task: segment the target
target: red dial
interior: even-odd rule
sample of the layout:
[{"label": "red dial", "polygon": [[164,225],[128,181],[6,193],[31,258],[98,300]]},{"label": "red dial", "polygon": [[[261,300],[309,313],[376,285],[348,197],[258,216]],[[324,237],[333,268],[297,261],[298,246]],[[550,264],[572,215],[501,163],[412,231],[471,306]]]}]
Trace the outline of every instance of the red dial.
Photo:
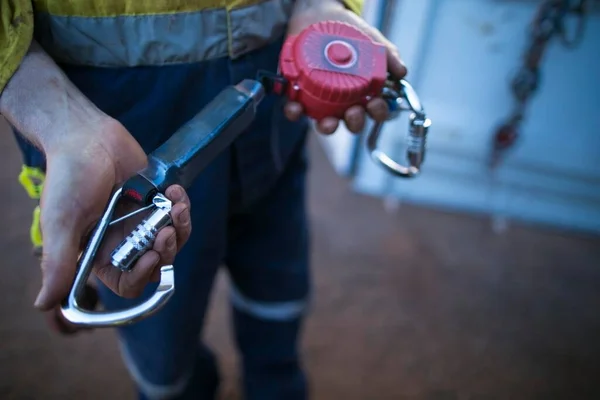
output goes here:
[{"label": "red dial", "polygon": [[280,72],[288,82],[286,96],[291,100],[299,102],[303,105],[305,114],[316,120],[331,116],[342,119],[347,108],[356,105],[364,105],[372,98],[380,95],[387,77],[387,59],[385,47],[373,40],[357,28],[342,22],[327,21],[311,25],[298,35],[289,37],[283,47],[280,58]]}]

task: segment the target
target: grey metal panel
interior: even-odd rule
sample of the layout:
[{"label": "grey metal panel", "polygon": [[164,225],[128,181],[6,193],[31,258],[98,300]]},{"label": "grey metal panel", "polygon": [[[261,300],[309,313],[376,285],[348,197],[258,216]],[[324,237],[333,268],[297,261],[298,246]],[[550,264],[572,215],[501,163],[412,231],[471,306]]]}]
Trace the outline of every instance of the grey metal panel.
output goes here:
[{"label": "grey metal panel", "polygon": [[[401,49],[411,71],[408,77],[420,95],[433,122],[430,135],[429,150],[423,175],[415,181],[399,181],[388,177],[365,157],[361,157],[355,183],[357,191],[383,197],[387,196],[433,207],[483,213],[571,229],[600,233],[600,74],[600,54],[597,44],[600,39],[600,16],[595,12],[589,21],[585,39],[580,48],[570,51],[555,45],[551,48],[544,65],[542,87],[532,103],[523,132],[523,140],[494,176],[485,167],[489,141],[496,124],[509,112],[512,104],[508,84],[512,72],[518,67],[529,23],[539,2],[514,2],[486,0],[423,0],[419,2],[405,2],[395,13],[396,26],[392,29],[390,37]],[[405,118],[384,128],[384,148],[399,157],[403,151],[403,135],[407,123]]]}]

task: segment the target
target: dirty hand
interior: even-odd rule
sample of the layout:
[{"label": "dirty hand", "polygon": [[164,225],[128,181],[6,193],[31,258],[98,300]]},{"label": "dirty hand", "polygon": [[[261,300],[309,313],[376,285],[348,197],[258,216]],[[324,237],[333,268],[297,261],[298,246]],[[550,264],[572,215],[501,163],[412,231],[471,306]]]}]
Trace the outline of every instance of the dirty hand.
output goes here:
[{"label": "dirty hand", "polygon": [[[84,246],[87,238],[102,214],[115,186],[132,176],[146,165],[146,155],[136,141],[122,125],[113,119],[108,119],[88,135],[77,135],[46,153],[47,173],[41,200],[41,229],[44,242],[42,260],[43,283],[34,306],[55,316],[62,300],[68,296],[75,274],[78,257]],[[143,216],[126,220],[109,228],[97,255],[93,271],[100,280],[118,295],[131,298],[139,296],[148,283],[159,279],[161,266],[172,264],[177,252],[187,241],[191,232],[189,200],[185,191],[180,186],[171,186],[165,194],[173,203],[172,211],[173,225],[165,228],[158,234],[153,249],[144,254],[129,273],[122,272],[110,264],[110,252],[135,226]],[[116,217],[130,210],[116,210]],[[78,126],[80,130],[91,129],[85,126]]]},{"label": "dirty hand", "polygon": [[[370,25],[358,15],[348,9],[338,0],[320,0],[318,1],[299,1],[288,26],[288,35],[296,35],[312,24],[323,21],[338,21],[348,23],[358,28],[368,35],[375,41],[387,46],[388,72],[396,79],[401,79],[405,77],[407,71],[394,44],[387,40],[380,31]],[[349,130],[354,133],[360,133],[364,127],[366,115],[377,121],[386,121],[388,114],[388,109],[384,99],[376,98],[368,103],[366,107],[356,106],[347,110],[344,117],[344,123]],[[337,130],[340,121],[336,118],[329,117],[317,122],[317,129],[324,134],[332,134]],[[286,116],[291,120],[297,120],[302,114],[302,106],[295,102],[289,102],[285,107]]]}]

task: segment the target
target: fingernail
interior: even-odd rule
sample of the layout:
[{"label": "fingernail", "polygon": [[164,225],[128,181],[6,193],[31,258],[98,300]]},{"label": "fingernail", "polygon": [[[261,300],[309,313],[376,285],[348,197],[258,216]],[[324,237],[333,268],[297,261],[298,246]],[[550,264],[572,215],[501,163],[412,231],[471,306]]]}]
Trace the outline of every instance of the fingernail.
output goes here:
[{"label": "fingernail", "polygon": [[186,225],[184,224],[188,224],[190,220],[190,216],[189,209],[186,209],[182,212],[181,212],[178,218],[180,223]]},{"label": "fingernail", "polygon": [[177,187],[176,187],[172,189],[171,193],[171,197],[174,202],[176,202],[180,201],[183,197],[183,192],[181,188]]}]

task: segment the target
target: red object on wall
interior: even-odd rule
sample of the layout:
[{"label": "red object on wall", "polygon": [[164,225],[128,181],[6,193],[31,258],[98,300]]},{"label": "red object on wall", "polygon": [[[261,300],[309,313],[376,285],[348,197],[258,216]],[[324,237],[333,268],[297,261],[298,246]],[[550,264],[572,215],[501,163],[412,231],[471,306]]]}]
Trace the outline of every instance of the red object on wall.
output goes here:
[{"label": "red object on wall", "polygon": [[365,105],[372,98],[380,95],[387,79],[387,58],[385,46],[375,42],[360,30],[346,23],[327,21],[311,25],[298,35],[289,37],[284,44],[280,57],[280,73],[288,81],[286,95],[290,100],[302,103],[306,115],[316,120],[320,120],[326,117],[342,118],[347,109],[355,105]]}]

